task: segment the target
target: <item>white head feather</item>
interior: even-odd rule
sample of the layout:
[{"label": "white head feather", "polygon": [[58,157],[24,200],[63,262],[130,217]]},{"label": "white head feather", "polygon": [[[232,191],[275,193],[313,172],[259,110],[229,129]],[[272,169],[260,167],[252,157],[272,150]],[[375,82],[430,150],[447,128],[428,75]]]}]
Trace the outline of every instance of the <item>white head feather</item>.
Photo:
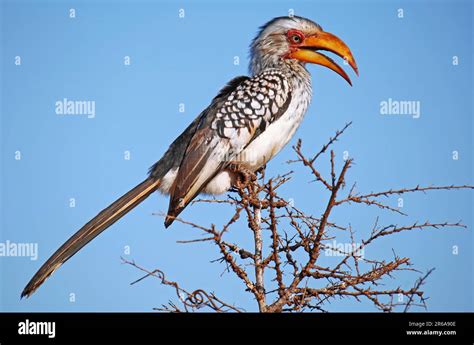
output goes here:
[{"label": "white head feather", "polygon": [[295,16],[290,17],[278,17],[273,19],[261,27],[259,32],[252,42],[250,48],[250,58],[249,71],[253,76],[268,68],[276,68],[280,67],[283,61],[283,57],[288,51],[290,47],[286,34],[291,29],[296,29],[306,34],[312,34],[322,30],[321,26],[306,18]]}]

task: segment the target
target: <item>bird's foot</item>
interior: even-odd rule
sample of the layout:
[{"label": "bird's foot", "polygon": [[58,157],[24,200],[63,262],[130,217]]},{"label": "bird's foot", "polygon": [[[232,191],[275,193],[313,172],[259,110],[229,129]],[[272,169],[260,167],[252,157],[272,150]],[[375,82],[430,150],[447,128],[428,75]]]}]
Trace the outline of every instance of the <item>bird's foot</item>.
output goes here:
[{"label": "bird's foot", "polygon": [[238,163],[233,163],[229,164],[228,169],[232,172],[237,174],[237,180],[236,182],[237,188],[241,188],[246,186],[257,180],[257,175],[252,171],[242,164]]}]

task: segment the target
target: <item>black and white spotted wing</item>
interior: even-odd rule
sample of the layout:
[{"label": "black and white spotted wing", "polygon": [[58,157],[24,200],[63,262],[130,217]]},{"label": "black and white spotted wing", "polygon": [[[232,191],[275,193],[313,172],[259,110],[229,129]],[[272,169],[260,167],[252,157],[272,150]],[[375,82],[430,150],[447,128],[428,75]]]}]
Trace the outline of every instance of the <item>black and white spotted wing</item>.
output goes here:
[{"label": "black and white spotted wing", "polygon": [[291,100],[291,85],[285,75],[280,70],[267,70],[256,76],[245,80],[238,85],[234,91],[229,94],[215,114],[215,118],[211,125],[212,129],[216,130],[219,136],[225,138],[230,138],[236,129],[246,128],[252,132],[257,129],[255,133],[257,135],[266,128],[267,125],[275,120],[285,112]]}]

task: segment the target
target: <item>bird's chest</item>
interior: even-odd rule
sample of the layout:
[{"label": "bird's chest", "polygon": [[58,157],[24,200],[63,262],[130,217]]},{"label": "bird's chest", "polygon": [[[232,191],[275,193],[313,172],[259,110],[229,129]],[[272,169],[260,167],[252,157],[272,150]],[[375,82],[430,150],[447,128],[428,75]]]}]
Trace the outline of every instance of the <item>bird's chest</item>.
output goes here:
[{"label": "bird's chest", "polygon": [[275,156],[291,139],[302,122],[312,95],[308,92],[300,91],[294,96],[286,112],[280,118],[269,125],[243,152],[243,159],[251,169],[256,170],[265,164]]}]

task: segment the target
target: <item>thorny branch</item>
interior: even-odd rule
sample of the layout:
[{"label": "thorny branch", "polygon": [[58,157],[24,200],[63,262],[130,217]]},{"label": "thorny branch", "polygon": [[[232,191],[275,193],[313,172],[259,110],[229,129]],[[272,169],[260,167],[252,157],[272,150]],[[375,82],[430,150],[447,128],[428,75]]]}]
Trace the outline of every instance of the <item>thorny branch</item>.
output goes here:
[{"label": "thorny branch", "polygon": [[160,307],[154,308],[154,310],[172,312],[193,311],[205,308],[208,308],[217,312],[222,312],[229,311],[240,312],[244,310],[228,304],[219,299],[214,293],[208,293],[201,289],[190,292],[180,287],[177,282],[167,280],[164,273],[158,269],[151,271],[149,271],[137,265],[134,261],[130,261],[122,258],[123,263],[130,265],[146,273],[146,275],[139,279],[131,283],[132,285],[150,276],[154,276],[160,280],[161,284],[173,287],[176,291],[176,293],[183,306],[183,311],[171,301],[168,305],[163,305]]},{"label": "thorny branch", "polygon": [[[351,224],[338,225],[333,216],[334,210],[343,206],[353,207],[358,204],[370,206],[399,215],[407,216],[400,209],[389,204],[390,197],[403,194],[444,190],[473,189],[470,185],[430,186],[394,189],[363,194],[355,192],[355,182],[343,197],[348,172],[353,164],[353,159],[346,159],[338,171],[334,151],[330,151],[329,157],[330,173],[326,178],[315,164],[340,137],[352,123],[348,123],[339,131],[312,157],[303,153],[301,140],[293,147],[298,158],[287,163],[301,163],[329,196],[319,216],[315,216],[295,207],[293,200],[284,198],[278,191],[294,177],[293,172],[266,180],[263,169],[257,176],[241,180],[226,199],[198,199],[193,202],[227,204],[234,212],[222,226],[205,226],[177,218],[178,222],[188,225],[205,236],[193,239],[177,241],[184,244],[209,242],[216,247],[221,258],[215,261],[225,263],[227,270],[243,283],[245,290],[252,294],[260,312],[292,312],[308,310],[326,311],[325,306],[337,298],[349,298],[359,302],[364,299],[372,303],[374,307],[385,312],[393,311],[398,307],[405,312],[414,307],[426,308],[426,298],[422,288],[433,269],[418,278],[412,287],[386,287],[397,272],[406,271],[416,273],[409,258],[397,256],[394,251],[391,258],[367,258],[364,251],[380,238],[403,232],[450,228],[467,228],[460,222],[414,222],[404,225],[380,225],[378,216],[372,228],[358,230],[368,235],[357,240]],[[176,282],[167,279],[160,269],[149,271],[123,258],[123,262],[145,272],[145,276],[132,284],[150,276],[157,278],[162,285],[174,288],[180,305],[171,301],[155,310],[173,312],[204,310],[240,312],[244,309],[225,302],[214,294],[198,289],[191,292],[183,288]],[[252,235],[253,249],[224,239],[230,231],[237,231],[243,236],[248,233],[237,228],[248,228]],[[342,246],[333,246],[336,239]],[[323,193],[318,192],[317,196],[323,198]]]}]

